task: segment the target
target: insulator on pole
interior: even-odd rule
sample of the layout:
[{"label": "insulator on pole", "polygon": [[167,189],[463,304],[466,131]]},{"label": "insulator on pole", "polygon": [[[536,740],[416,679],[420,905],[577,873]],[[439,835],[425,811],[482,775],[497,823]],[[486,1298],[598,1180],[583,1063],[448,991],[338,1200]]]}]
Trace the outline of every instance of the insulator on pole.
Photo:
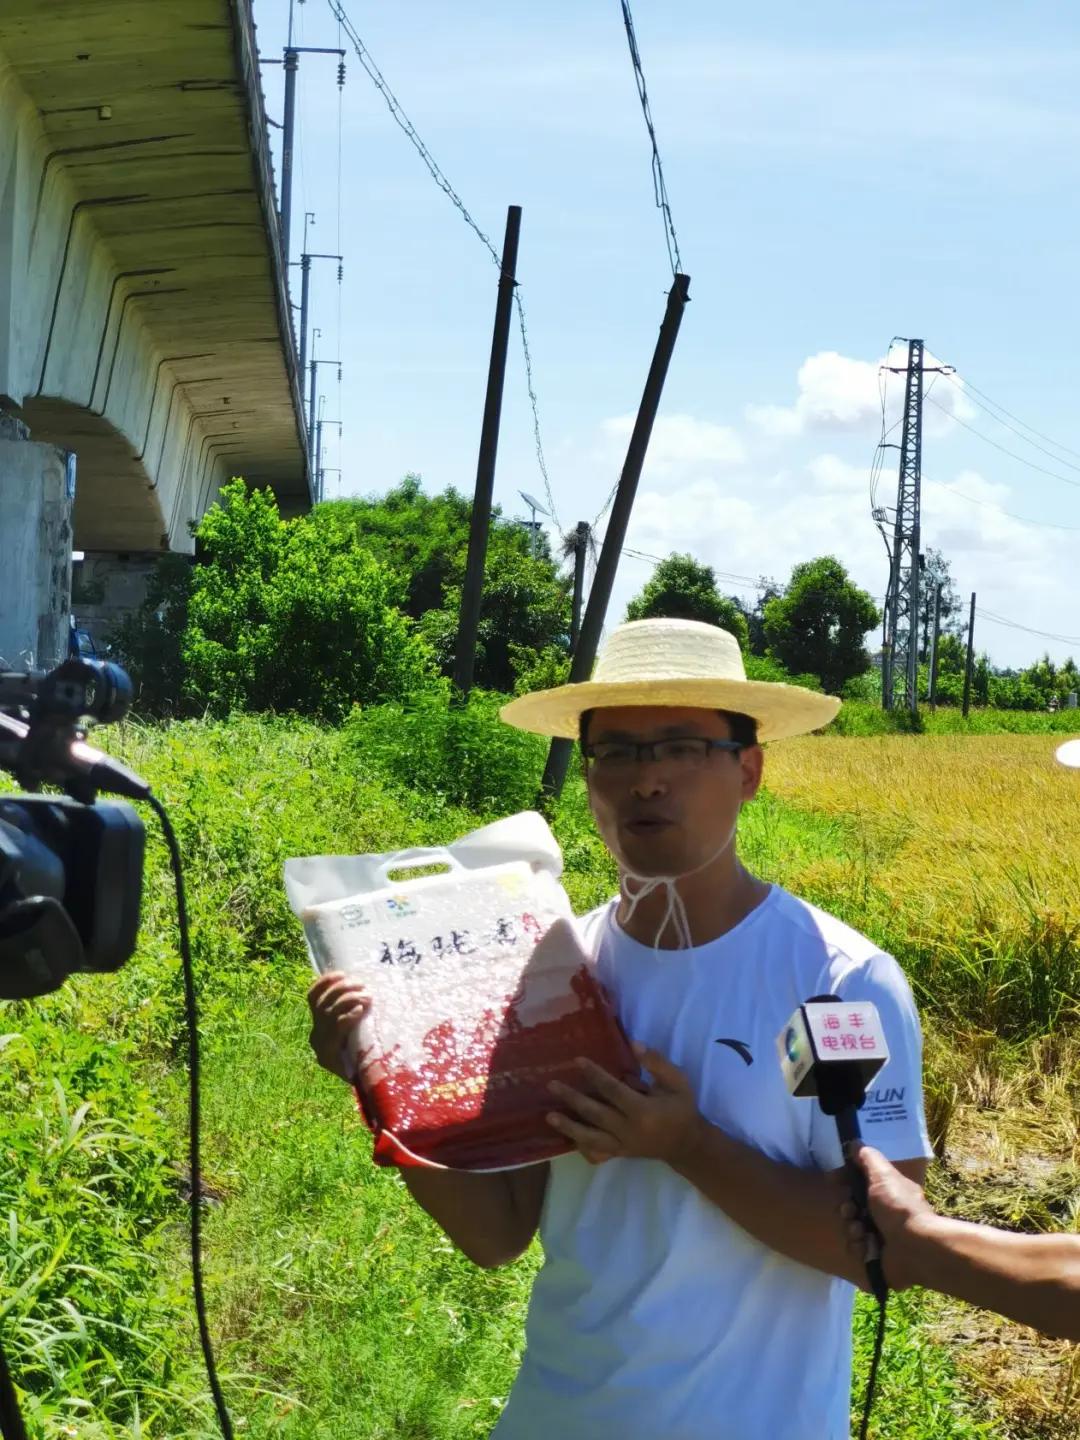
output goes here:
[{"label": "insulator on pole", "polygon": [[339,89],[343,89],[345,82],[346,66],[344,60],[339,62],[337,83]]}]

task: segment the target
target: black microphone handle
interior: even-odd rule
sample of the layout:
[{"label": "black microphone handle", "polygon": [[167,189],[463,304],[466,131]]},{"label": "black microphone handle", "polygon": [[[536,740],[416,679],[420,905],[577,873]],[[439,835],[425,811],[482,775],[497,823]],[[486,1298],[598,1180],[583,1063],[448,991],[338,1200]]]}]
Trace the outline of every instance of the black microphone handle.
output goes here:
[{"label": "black microphone handle", "polygon": [[865,1268],[872,1292],[880,1304],[886,1303],[888,1291],[881,1258],[884,1241],[869,1211],[867,1180],[861,1168],[854,1160],[855,1149],[862,1142],[856,1107],[847,1104],[837,1111],[835,1118],[845,1163],[846,1173],[859,1220],[867,1232]]}]

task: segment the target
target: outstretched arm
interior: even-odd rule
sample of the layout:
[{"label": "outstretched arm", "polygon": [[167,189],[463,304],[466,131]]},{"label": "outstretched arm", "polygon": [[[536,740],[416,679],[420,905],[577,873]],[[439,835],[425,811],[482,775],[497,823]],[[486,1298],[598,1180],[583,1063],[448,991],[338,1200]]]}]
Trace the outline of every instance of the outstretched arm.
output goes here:
[{"label": "outstretched arm", "polygon": [[[883,1260],[889,1284],[898,1290],[913,1284],[927,1286],[1066,1340],[1080,1341],[1080,1235],[1017,1235],[936,1215],[922,1193],[875,1149],[863,1147],[856,1158],[867,1177],[870,1213],[885,1242]],[[862,1257],[866,1234],[850,1203],[843,1207],[852,1254]]]}]

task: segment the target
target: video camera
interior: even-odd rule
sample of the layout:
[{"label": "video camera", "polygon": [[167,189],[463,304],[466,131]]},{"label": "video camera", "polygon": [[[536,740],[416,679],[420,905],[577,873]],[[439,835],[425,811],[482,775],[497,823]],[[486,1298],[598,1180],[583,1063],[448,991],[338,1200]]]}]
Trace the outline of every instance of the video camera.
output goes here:
[{"label": "video camera", "polygon": [[133,955],[139,925],[145,841],[144,826],[131,804],[98,801],[99,791],[143,800],[151,789],[135,772],[85,742],[86,722],[109,723],[123,718],[130,706],[133,691],[127,673],[114,663],[71,657],[50,672],[0,672],[0,763],[28,793],[50,783],[66,793],[62,796],[27,793],[0,796],[0,1000],[27,999],[56,989],[76,971],[116,971]]}]

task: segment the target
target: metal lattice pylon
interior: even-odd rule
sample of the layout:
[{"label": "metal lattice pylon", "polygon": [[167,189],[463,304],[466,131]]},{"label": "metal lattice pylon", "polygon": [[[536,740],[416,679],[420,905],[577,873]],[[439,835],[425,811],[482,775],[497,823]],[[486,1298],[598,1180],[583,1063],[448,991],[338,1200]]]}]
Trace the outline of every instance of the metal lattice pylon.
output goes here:
[{"label": "metal lattice pylon", "polygon": [[906,380],[895,522],[891,558],[887,622],[887,643],[883,660],[883,695],[885,708],[906,709],[914,713],[918,705],[918,622],[919,606],[921,475],[924,342],[920,339],[909,339],[907,367],[890,367],[897,373],[906,373]]}]

